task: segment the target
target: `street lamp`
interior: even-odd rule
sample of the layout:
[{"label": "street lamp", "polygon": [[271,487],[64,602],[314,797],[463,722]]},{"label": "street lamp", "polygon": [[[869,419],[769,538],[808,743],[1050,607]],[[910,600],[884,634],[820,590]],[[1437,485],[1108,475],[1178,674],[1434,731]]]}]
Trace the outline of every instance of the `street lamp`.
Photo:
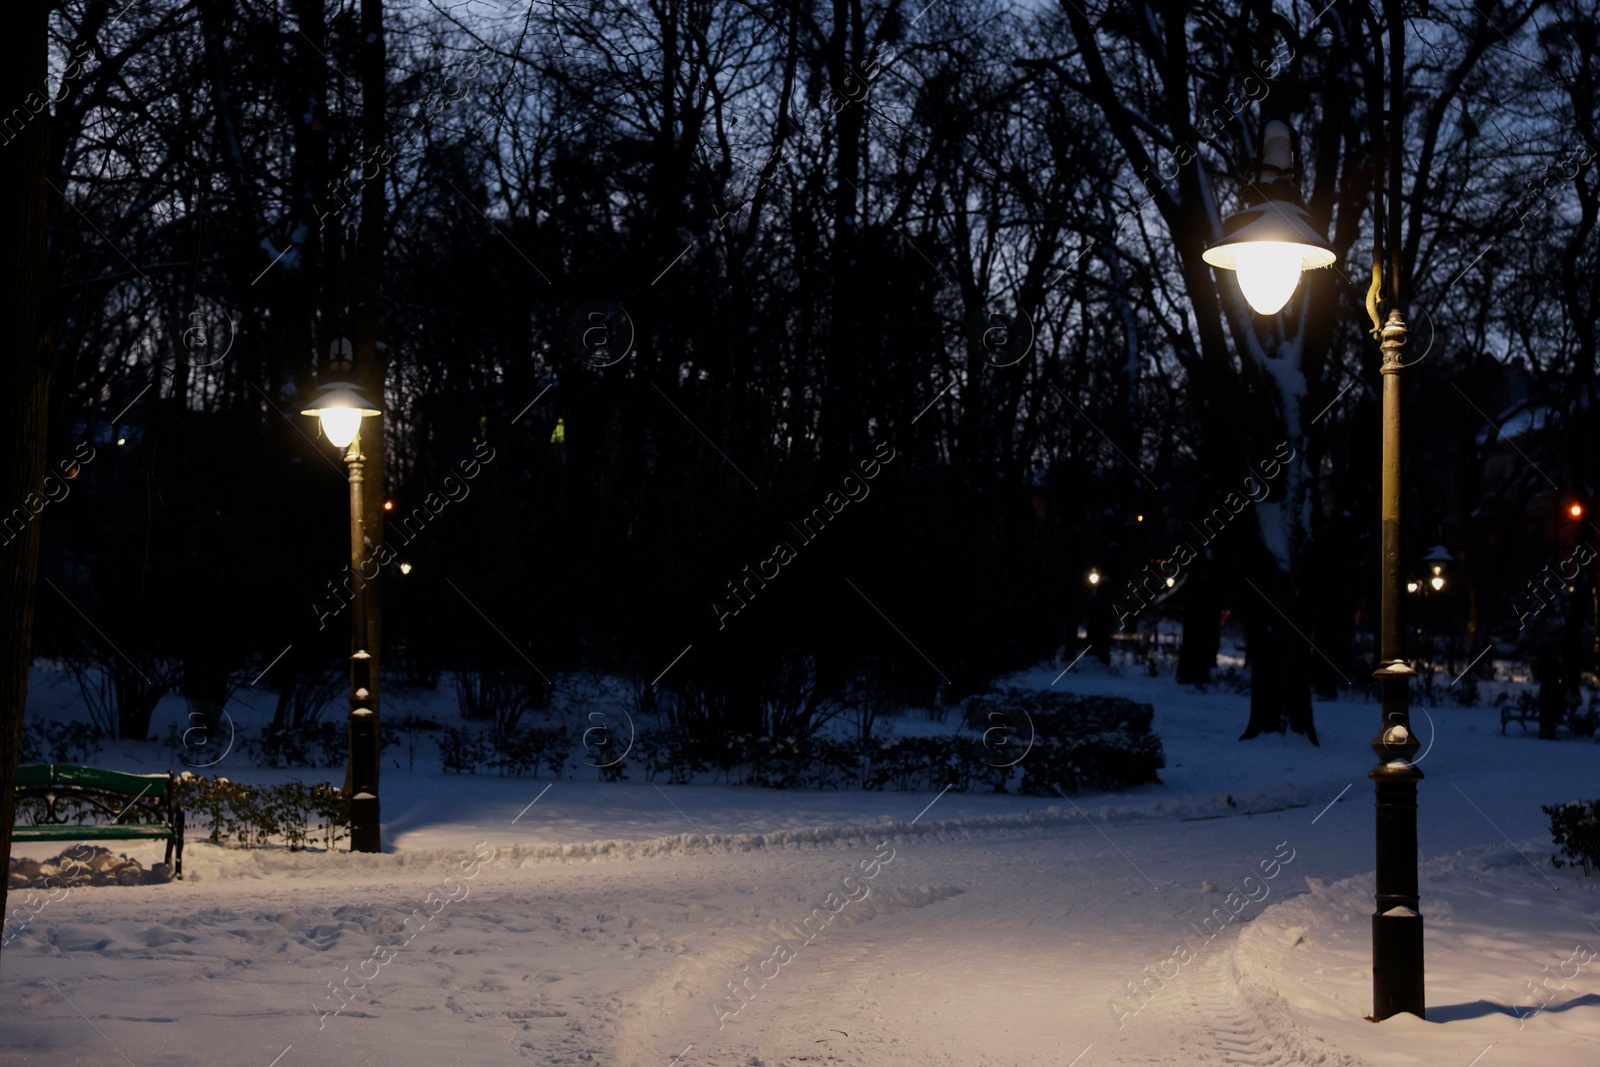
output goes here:
[{"label": "street lamp", "polygon": [[[1374,277],[1384,283],[1385,321],[1372,314],[1381,352],[1381,620],[1378,664],[1373,676],[1379,680],[1382,723],[1370,746],[1380,762],[1369,771],[1376,798],[1376,907],[1372,917],[1374,1007],[1370,1020],[1379,1021],[1406,1012],[1425,1018],[1423,918],[1419,910],[1416,793],[1422,774],[1414,762],[1420,746],[1409,726],[1409,685],[1416,672],[1403,658],[1401,546],[1400,383],[1403,349],[1408,340],[1401,273],[1401,183],[1405,26],[1400,0],[1385,0],[1383,7],[1389,35],[1388,106],[1374,102],[1375,114],[1388,119],[1386,152],[1378,155],[1386,168],[1388,212],[1384,212],[1384,181],[1374,181],[1375,215]],[[1203,260],[1218,268],[1236,270],[1246,299],[1260,315],[1277,312],[1294,292],[1301,271],[1333,263],[1336,257],[1312,226],[1299,199],[1292,136],[1286,124],[1273,119],[1264,126],[1254,203],[1224,222],[1223,239],[1203,252]]]},{"label": "street lamp", "polygon": [[1444,545],[1435,545],[1423,558],[1424,563],[1429,564],[1431,576],[1428,582],[1435,592],[1442,591],[1446,583],[1444,575],[1445,567],[1454,562],[1454,557]]},{"label": "street lamp", "polygon": [[322,386],[321,394],[300,413],[318,418],[323,435],[335,446],[345,450],[350,493],[351,565],[353,589],[348,732],[348,793],[350,801],[350,847],[352,852],[381,852],[378,787],[378,731],[375,712],[367,706],[376,680],[371,677],[372,659],[369,649],[369,606],[362,571],[367,559],[363,494],[363,467],[365,460],[359,440],[362,419],[382,413],[368,402],[359,385],[346,381],[332,381]]},{"label": "street lamp", "polygon": [[1264,125],[1256,179],[1247,185],[1246,206],[1223,221],[1223,238],[1205,250],[1201,258],[1213,267],[1235,271],[1245,299],[1257,314],[1274,315],[1288,302],[1297,287],[1301,271],[1329,266],[1338,258],[1317,231],[1299,196],[1299,172],[1294,162],[1293,135],[1287,123],[1274,119]]}]

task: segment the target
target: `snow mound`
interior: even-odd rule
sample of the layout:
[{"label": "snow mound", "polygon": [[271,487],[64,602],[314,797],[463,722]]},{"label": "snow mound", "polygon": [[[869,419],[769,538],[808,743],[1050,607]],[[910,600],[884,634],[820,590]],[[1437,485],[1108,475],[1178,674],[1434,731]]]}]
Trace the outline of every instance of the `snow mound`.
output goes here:
[{"label": "snow mound", "polygon": [[[1590,923],[1595,887],[1574,875],[1550,868],[1550,846],[1526,842],[1515,845],[1488,845],[1434,857],[1419,864],[1419,895],[1425,927],[1426,1021],[1404,1014],[1383,1023],[1393,1055],[1436,1063],[1441,1030],[1470,1057],[1494,1042],[1502,1063],[1529,1064],[1592,1062],[1584,1010],[1594,1004],[1594,928]],[[1369,872],[1327,883],[1308,878],[1309,891],[1273,904],[1240,932],[1233,961],[1240,989],[1252,997],[1266,1016],[1296,1020],[1296,1028],[1323,1048],[1349,1047],[1361,1039],[1373,998],[1371,916],[1374,910],[1375,873]]]},{"label": "snow mound", "polygon": [[157,863],[147,870],[136,860],[124,855],[114,854],[107,848],[78,844],[43,862],[16,856],[10,860],[8,889],[52,889],[118,885],[125,886],[161,884],[172,880],[172,868],[164,863]]}]

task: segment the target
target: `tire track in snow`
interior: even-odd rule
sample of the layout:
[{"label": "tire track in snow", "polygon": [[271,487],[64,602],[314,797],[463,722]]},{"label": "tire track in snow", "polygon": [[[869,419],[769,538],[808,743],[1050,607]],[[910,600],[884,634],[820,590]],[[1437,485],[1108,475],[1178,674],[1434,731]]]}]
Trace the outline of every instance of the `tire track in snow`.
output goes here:
[{"label": "tire track in snow", "polygon": [[1216,1052],[1214,1063],[1250,1067],[1276,1067],[1280,1065],[1313,1065],[1317,1067],[1365,1067],[1364,1062],[1324,1046],[1295,1024],[1270,994],[1241,979],[1235,959],[1239,934],[1237,929],[1229,932],[1228,943],[1200,956],[1186,983],[1188,1014],[1204,1028]]},{"label": "tire track in snow", "polygon": [[[752,1063],[762,1055],[760,1044],[769,1027],[784,1027],[793,1006],[791,998],[807,996],[808,979],[780,973],[770,981],[774,990],[746,988],[748,1016],[723,1028],[715,1024],[712,1006],[727,993],[726,985],[748,976],[748,968],[768,957],[776,943],[796,935],[781,919],[786,912],[768,903],[729,914],[722,926],[715,947],[708,951],[690,945],[704,946],[703,930],[684,930],[675,945],[678,962],[647,985],[629,994],[629,1006],[612,1050],[620,1063],[653,1063],[665,1044],[692,1042],[701,1067]],[[888,914],[927,907],[964,892],[958,885],[919,885],[880,886],[858,904],[854,904],[823,931],[814,949],[796,941],[795,963],[832,974],[862,950],[859,944],[841,940],[842,932]],[[804,907],[806,895],[792,895],[794,909]]]}]

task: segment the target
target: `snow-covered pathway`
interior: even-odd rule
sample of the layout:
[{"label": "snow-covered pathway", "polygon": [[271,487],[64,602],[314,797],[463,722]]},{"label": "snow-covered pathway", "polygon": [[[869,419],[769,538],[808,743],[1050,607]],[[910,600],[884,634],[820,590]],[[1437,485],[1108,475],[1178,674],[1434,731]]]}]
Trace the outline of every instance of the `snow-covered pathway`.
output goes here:
[{"label": "snow-covered pathway", "polygon": [[1071,683],[1152,700],[1168,755],[1166,783],[1114,797],[1045,798],[819,793],[563,780],[554,784],[394,773],[384,779],[391,851],[381,856],[222,849],[192,840],[181,884],[82,887],[49,904],[3,954],[0,1063],[169,1064],[613,1064],[622,1067],[790,1067],[821,1063],[1009,1067],[1129,1064],[1451,1064],[1484,1066],[1600,1063],[1600,972],[1574,945],[1600,945],[1598,880],[1552,869],[1540,805],[1592,791],[1596,745],[1500,737],[1492,709],[1452,709],[1439,719],[1420,806],[1430,1019],[1370,1024],[1371,794],[1363,748],[1373,710],[1346,704],[1319,707],[1323,749],[1293,739],[1234,744],[1238,698],[1186,693],[1159,681],[1101,676]]}]

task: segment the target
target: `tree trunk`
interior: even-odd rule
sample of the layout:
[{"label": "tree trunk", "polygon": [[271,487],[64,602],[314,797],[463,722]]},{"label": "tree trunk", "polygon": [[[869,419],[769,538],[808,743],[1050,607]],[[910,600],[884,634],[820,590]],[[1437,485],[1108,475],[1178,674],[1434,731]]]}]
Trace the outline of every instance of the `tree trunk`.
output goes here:
[{"label": "tree trunk", "polygon": [[1264,591],[1272,603],[1261,603],[1250,612],[1247,621],[1251,683],[1250,717],[1246,729],[1238,740],[1247,740],[1265,733],[1291,731],[1305,735],[1312,744],[1319,744],[1314,725],[1308,676],[1311,651],[1301,633],[1277,612],[1282,607],[1294,607],[1287,577],[1278,572],[1277,579]]},{"label": "tree trunk", "polygon": [[229,674],[225,650],[209,644],[186,659],[183,668],[183,694],[187,703],[188,713],[183,725],[185,730],[200,727],[200,744],[214,743],[221,735],[222,717],[229,694]]},{"label": "tree trunk", "polygon": [[1192,562],[1183,593],[1183,629],[1175,680],[1180,684],[1203,685],[1208,683],[1220,648],[1221,614],[1220,592],[1215,579],[1212,560],[1202,553]]},{"label": "tree trunk", "polygon": [[[862,150],[864,107],[854,105],[841,108],[835,117],[838,138],[833,209],[834,235],[830,300],[832,345],[827,356],[827,391],[821,399],[821,453],[825,468],[845,464],[856,451],[856,438],[866,427],[856,423],[860,397],[862,246],[864,194],[862,188],[867,161]],[[824,54],[825,70],[830,84],[836,84],[854,70],[865,49],[861,0],[832,0],[832,28]]]},{"label": "tree trunk", "polygon": [[1238,740],[1247,740],[1265,733],[1282,733],[1285,729],[1282,704],[1282,684],[1279,678],[1281,663],[1273,629],[1269,621],[1261,617],[1259,612],[1252,612],[1246,624],[1249,668],[1251,672],[1250,685],[1250,714],[1246,729]]},{"label": "tree trunk", "polygon": [[[48,115],[35,116],[0,153],[0,252],[6,265],[0,280],[0,487],[0,521],[23,516],[19,532],[0,526],[0,659],[0,861],[8,871],[15,809],[14,786],[19,759],[30,662],[40,526],[34,507],[43,510],[51,340],[44,335],[44,301],[47,290],[47,189]],[[0,70],[0,98],[10,106],[46,92],[47,4],[41,0],[22,0],[11,7]],[[0,880],[0,915],[6,914],[6,884]]]},{"label": "tree trunk", "polygon": [[1539,713],[1539,739],[1557,739],[1557,728],[1562,720],[1566,707],[1561,659],[1554,641],[1550,641],[1536,654],[1535,671],[1539,685],[1537,697]]}]

